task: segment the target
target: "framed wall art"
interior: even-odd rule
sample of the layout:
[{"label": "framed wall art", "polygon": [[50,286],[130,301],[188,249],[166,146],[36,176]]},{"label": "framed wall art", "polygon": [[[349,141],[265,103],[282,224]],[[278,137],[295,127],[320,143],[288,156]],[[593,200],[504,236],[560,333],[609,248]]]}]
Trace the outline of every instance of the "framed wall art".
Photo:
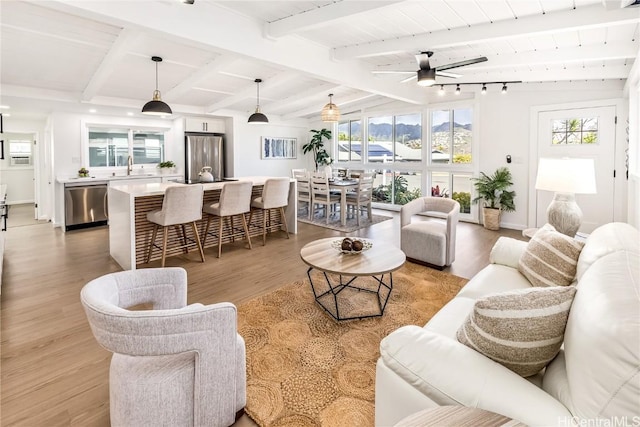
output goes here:
[{"label": "framed wall art", "polygon": [[297,139],[289,137],[273,137],[265,136],[261,138],[261,159],[293,159],[297,158]]}]

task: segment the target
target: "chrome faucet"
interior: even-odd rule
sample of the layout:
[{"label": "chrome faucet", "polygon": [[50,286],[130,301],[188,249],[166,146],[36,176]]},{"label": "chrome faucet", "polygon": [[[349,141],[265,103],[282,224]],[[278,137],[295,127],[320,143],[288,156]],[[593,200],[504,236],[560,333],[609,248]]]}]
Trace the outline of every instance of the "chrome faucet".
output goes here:
[{"label": "chrome faucet", "polygon": [[129,155],[128,157],[127,174],[127,175],[131,175],[131,174],[133,171],[133,160],[132,156]]}]

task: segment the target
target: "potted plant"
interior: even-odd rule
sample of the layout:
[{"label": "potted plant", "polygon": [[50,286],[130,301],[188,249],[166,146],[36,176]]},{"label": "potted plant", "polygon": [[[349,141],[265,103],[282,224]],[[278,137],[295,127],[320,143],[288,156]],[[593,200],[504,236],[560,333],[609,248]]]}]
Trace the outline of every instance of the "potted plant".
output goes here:
[{"label": "potted plant", "polygon": [[324,147],[323,138],[331,139],[331,131],[325,128],[318,130],[312,130],[310,131],[313,135],[309,142],[303,145],[303,153],[313,152],[315,168],[317,172],[319,166],[324,165],[329,166],[333,161],[327,152]]},{"label": "potted plant", "polygon": [[174,162],[172,161],[162,161],[164,162],[160,162],[157,166],[160,170],[161,173],[164,174],[171,173],[174,169],[176,166]]},{"label": "potted plant", "polygon": [[479,178],[472,178],[477,195],[473,200],[474,204],[482,200],[484,201],[483,212],[483,223],[485,228],[492,230],[498,230],[502,211],[510,212],[515,211],[514,199],[516,195],[515,191],[507,190],[513,185],[511,171],[505,167],[500,167],[490,176],[481,171]]}]

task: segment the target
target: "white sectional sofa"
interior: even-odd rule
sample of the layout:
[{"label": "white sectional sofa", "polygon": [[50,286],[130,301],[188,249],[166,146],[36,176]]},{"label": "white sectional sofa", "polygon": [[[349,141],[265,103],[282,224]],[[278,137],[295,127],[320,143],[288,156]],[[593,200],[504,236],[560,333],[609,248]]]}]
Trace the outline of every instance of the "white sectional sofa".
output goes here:
[{"label": "white sectional sofa", "polygon": [[[457,405],[480,408],[501,414],[532,426],[609,425],[637,425],[640,421],[640,233],[628,224],[612,223],[598,228],[588,237],[577,263],[577,289],[566,327],[563,348],[555,359],[540,373],[532,377],[524,378],[457,341],[456,332],[473,308],[476,299],[493,293],[530,287],[530,283],[517,269],[519,257],[527,246],[527,242],[501,237],[492,250],[490,264],[471,279],[465,287],[423,327],[405,326],[393,332],[380,343],[381,356],[377,363],[375,407],[376,426],[391,426],[412,413],[434,406]],[[598,419],[624,424],[593,424]]]}]

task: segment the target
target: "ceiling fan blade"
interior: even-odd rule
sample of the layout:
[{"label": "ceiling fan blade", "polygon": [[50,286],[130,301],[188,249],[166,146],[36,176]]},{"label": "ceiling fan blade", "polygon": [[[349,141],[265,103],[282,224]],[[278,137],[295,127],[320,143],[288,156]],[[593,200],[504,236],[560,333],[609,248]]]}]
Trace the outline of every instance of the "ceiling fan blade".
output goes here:
[{"label": "ceiling fan blade", "polygon": [[444,65],[436,67],[436,71],[441,71],[454,68],[470,65],[478,63],[487,61],[487,57],[480,57],[472,59]]},{"label": "ceiling fan blade", "polygon": [[405,83],[416,79],[417,77],[417,75],[414,71],[414,75],[410,77],[406,78],[401,81],[401,83]]},{"label": "ceiling fan blade", "polygon": [[429,59],[433,54],[433,52],[429,51],[424,51],[419,54],[415,55],[416,60],[420,69],[429,69],[430,67],[429,63]]},{"label": "ceiling fan blade", "polygon": [[410,74],[415,73],[415,71],[401,71],[381,70],[372,70],[372,73],[375,74],[397,74],[395,73]]},{"label": "ceiling fan blade", "polygon": [[462,75],[454,73],[452,73],[444,71],[439,71],[437,68],[436,73],[437,76],[452,78],[458,78],[462,77]]}]

